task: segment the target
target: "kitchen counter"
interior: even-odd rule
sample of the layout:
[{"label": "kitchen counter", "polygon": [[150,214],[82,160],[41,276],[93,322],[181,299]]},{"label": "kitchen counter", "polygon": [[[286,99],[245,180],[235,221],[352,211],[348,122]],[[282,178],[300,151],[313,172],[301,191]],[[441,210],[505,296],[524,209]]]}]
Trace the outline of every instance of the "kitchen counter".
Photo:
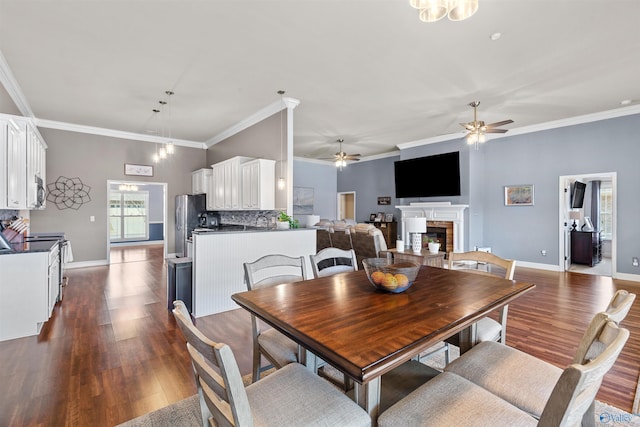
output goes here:
[{"label": "kitchen counter", "polygon": [[305,228],[287,229],[278,229],[265,227],[261,227],[242,225],[223,225],[218,227],[204,228],[195,228],[192,234],[200,234],[223,233],[252,233],[259,232],[257,233],[268,232],[296,231],[310,230]]},{"label": "kitchen counter", "polygon": [[56,245],[59,243],[59,240],[34,240],[32,241],[28,241],[17,243],[10,243],[11,249],[0,250],[0,255],[8,255],[29,253],[48,252]]}]

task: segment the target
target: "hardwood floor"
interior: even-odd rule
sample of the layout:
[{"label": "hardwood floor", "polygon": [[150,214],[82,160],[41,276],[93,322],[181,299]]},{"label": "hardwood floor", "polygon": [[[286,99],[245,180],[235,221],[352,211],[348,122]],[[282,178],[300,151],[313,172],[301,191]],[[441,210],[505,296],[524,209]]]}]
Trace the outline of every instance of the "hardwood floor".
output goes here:
[{"label": "hardwood floor", "polygon": [[[162,246],[119,248],[116,258],[123,261],[110,266],[67,270],[68,283],[63,300],[38,336],[0,342],[0,426],[112,426],[182,399],[196,393],[187,351],[166,303],[166,267],[162,259]],[[639,283],[577,273],[558,273],[516,267],[516,280],[535,283],[537,288],[510,304],[507,338],[508,344],[561,367],[570,362],[583,332],[594,313],[603,309],[616,289],[623,288],[639,294]],[[636,301],[623,325],[631,331],[631,337],[618,360],[603,382],[597,399],[630,412],[639,372],[638,355],[640,351],[640,302]],[[212,339],[227,343],[232,347],[243,375],[251,371],[251,344],[249,315],[243,310],[239,309],[217,315],[197,319],[196,325]],[[146,257],[140,257],[140,251],[146,251]]]}]

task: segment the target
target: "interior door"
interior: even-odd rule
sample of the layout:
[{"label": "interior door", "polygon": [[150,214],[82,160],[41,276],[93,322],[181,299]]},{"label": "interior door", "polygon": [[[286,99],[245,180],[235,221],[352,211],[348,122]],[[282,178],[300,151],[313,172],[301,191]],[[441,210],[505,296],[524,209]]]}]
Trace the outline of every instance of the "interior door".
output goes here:
[{"label": "interior door", "polygon": [[355,220],[355,192],[343,192],[338,194],[337,219],[344,220],[348,219]]},{"label": "interior door", "polygon": [[571,265],[571,237],[570,230],[571,230],[569,214],[570,207],[571,187],[570,182],[567,178],[564,183],[564,207],[562,210],[564,213],[564,220],[563,218],[564,226],[564,270],[568,271]]}]

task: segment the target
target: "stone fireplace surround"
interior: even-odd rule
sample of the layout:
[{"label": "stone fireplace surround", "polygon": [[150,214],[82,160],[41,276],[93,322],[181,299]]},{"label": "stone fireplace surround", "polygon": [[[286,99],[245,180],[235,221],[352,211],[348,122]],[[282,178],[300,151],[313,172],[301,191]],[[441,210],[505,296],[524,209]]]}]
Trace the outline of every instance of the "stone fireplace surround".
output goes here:
[{"label": "stone fireplace surround", "polygon": [[446,228],[446,248],[442,247],[441,250],[445,251],[464,252],[464,211],[469,205],[453,205],[449,202],[416,202],[409,205],[405,205],[395,206],[402,212],[401,225],[401,234],[406,241],[409,240],[404,231],[404,219],[411,217],[425,217],[427,220],[427,227]]}]

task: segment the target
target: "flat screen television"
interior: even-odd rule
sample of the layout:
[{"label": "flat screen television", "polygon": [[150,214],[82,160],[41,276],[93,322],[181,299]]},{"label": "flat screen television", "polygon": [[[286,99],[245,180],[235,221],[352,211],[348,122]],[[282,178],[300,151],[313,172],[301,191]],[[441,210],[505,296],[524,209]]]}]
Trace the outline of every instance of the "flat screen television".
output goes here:
[{"label": "flat screen television", "polygon": [[586,184],[579,181],[575,181],[573,187],[572,195],[571,200],[571,208],[582,208],[583,206],[586,187]]},{"label": "flat screen television", "polygon": [[450,152],[441,154],[405,160],[396,161],[394,165],[396,198],[426,197],[459,196],[461,192],[460,187],[460,175],[459,152]]}]

